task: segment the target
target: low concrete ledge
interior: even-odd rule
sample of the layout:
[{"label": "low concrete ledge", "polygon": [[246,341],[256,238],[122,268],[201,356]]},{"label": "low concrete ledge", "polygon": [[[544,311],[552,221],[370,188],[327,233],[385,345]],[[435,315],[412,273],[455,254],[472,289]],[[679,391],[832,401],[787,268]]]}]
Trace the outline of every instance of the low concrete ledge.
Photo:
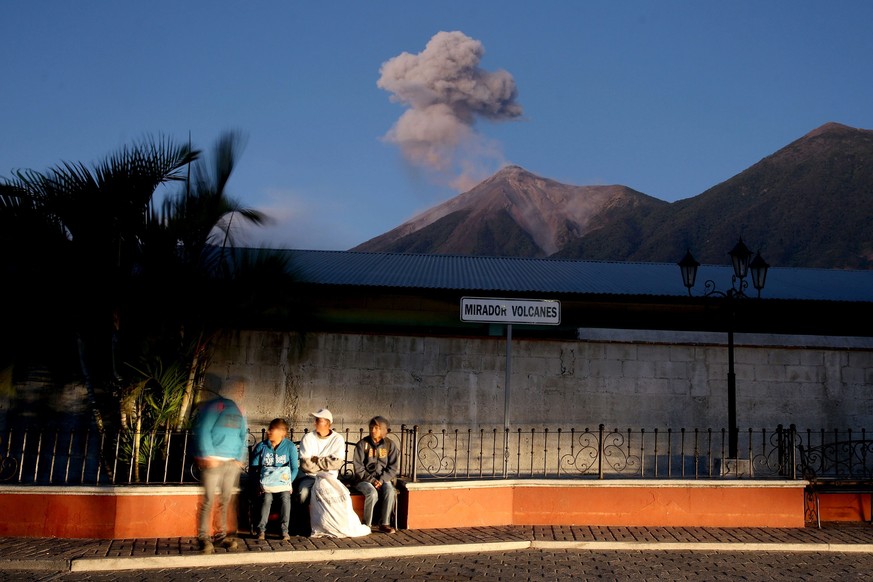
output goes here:
[{"label": "low concrete ledge", "polygon": [[[180,537],[197,536],[197,511],[202,495],[202,487],[196,485],[179,486],[0,486],[0,536],[117,539],[144,537]],[[229,510],[229,527],[236,528],[236,507]]]},{"label": "low concrete ledge", "polygon": [[[139,485],[135,486],[0,486],[0,536],[108,539],[195,537],[197,533],[197,513],[204,492],[201,485],[162,486]],[[228,527],[232,532],[238,528],[239,488],[228,512]],[[352,506],[359,516],[363,516],[363,496],[352,491]]]},{"label": "low concrete ledge", "polygon": [[[581,480],[514,479],[508,480],[406,483],[401,508],[401,521],[410,529],[516,525],[679,526],[742,527],[804,527],[804,481],[706,480]],[[197,509],[203,493],[200,485],[182,486],[46,487],[36,486],[0,486],[0,536],[113,539],[196,536]],[[236,506],[229,510],[229,527],[236,529]],[[353,503],[360,512],[361,498],[353,495]]]},{"label": "low concrete ledge", "polygon": [[597,488],[638,488],[642,487],[655,489],[660,488],[778,488],[803,489],[809,482],[805,480],[756,480],[714,479],[684,480],[676,479],[651,480],[629,479],[507,479],[503,480],[428,481],[405,482],[405,488],[410,491],[465,489],[488,489],[508,487],[517,488],[557,488],[574,487]]},{"label": "low concrete ledge", "polygon": [[89,496],[133,496],[137,497],[152,496],[201,496],[203,491],[202,486],[198,484],[196,485],[162,486],[146,485],[132,486],[128,485],[120,486],[40,486],[28,485],[0,486],[0,495],[66,495]]},{"label": "low concrete ledge", "polygon": [[806,481],[796,480],[753,481],[749,480],[593,480],[527,480],[420,482],[407,484],[407,525],[410,529],[514,525],[560,525],[722,527],[804,527],[804,489]]}]

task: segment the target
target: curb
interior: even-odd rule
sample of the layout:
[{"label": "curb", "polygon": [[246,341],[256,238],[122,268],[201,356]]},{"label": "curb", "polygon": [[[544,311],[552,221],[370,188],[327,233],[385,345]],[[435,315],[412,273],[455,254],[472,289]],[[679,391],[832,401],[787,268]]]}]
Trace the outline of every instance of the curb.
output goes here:
[{"label": "curb", "polygon": [[343,560],[358,560],[440,555],[527,550],[652,551],[807,552],[834,553],[873,553],[873,544],[820,543],[724,542],[573,541],[525,541],[516,541],[410,546],[386,546],[375,548],[354,548],[307,550],[246,551],[207,555],[194,553],[180,556],[154,556],[144,557],[0,560],[0,571],[96,572],[232,566],[237,565],[261,565],[281,563],[301,563]]},{"label": "curb", "polygon": [[166,556],[119,558],[81,558],[72,560],[70,571],[77,572],[118,571],[140,569],[155,569],[189,567],[214,567],[236,565],[253,565],[283,563],[299,563],[344,560],[361,560],[394,557],[410,557],[430,555],[509,551],[528,549],[532,543],[528,541],[517,541],[469,544],[455,544],[420,546],[387,546],[375,548],[334,549],[326,550],[281,550],[266,552],[233,552],[216,555],[208,555],[195,554],[183,556]]},{"label": "curb", "polygon": [[64,559],[37,559],[4,559],[0,560],[0,571],[43,571],[58,572],[71,571],[72,564],[72,560]]},{"label": "curb", "polygon": [[722,551],[745,552],[753,551],[772,552],[813,552],[836,553],[873,553],[873,544],[796,543],[740,542],[621,542],[599,541],[587,542],[565,541],[533,541],[530,547],[534,549],[552,550],[563,549],[577,549],[611,551],[615,550],[634,551]]}]

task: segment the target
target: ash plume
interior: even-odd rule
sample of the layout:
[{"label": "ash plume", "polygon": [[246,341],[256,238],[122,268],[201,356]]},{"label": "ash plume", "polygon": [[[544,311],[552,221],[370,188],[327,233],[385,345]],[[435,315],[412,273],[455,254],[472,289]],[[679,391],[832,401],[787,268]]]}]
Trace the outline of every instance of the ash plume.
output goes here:
[{"label": "ash plume", "polygon": [[460,191],[466,191],[504,164],[500,144],[475,132],[474,125],[479,118],[495,121],[515,120],[522,115],[522,108],[517,102],[517,89],[512,75],[503,70],[490,72],[478,67],[485,50],[482,43],[458,31],[434,34],[423,51],[415,55],[405,52],[383,63],[377,86],[391,93],[391,100],[403,104],[408,108],[383,138],[397,145],[407,161]]}]

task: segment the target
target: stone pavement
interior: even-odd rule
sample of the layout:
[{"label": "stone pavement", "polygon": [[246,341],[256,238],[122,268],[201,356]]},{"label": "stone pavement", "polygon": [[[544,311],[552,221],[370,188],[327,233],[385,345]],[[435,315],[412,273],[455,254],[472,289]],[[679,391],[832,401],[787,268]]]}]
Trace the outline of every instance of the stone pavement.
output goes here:
[{"label": "stone pavement", "polygon": [[125,539],[118,540],[21,538],[0,538],[0,571],[90,572],[245,565],[375,559],[525,550],[592,550],[596,551],[641,550],[808,552],[873,553],[873,525],[852,523],[848,524],[824,524],[822,528],[687,528],[653,527],[541,526],[514,526],[400,531],[393,535],[375,533],[366,537],[346,539],[293,537],[289,543],[272,538],[261,542],[250,536],[239,537],[240,547],[232,552],[217,547],[214,555],[202,555],[198,551],[196,538]]}]

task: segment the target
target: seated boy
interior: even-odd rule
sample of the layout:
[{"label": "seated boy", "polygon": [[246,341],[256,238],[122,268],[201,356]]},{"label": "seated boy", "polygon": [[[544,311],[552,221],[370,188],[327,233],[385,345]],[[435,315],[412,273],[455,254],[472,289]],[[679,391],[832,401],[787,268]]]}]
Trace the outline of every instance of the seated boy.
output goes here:
[{"label": "seated boy", "polygon": [[343,465],[345,456],[345,441],[342,435],[332,429],[333,416],[330,410],[324,408],[310,414],[314,421],[315,430],[306,433],[300,443],[300,467],[302,475],[298,482],[297,489],[301,507],[309,504],[309,494],[317,473],[323,471],[329,472],[334,478],[338,478],[338,470]]},{"label": "seated boy", "polygon": [[353,458],[354,474],[357,481],[356,489],[364,495],[364,524],[372,527],[373,514],[377,500],[381,500],[381,521],[378,530],[385,533],[394,533],[394,529],[391,525],[391,517],[395,504],[396,494],[393,482],[397,475],[399,467],[399,451],[392,441],[386,438],[389,429],[387,420],[379,415],[369,421],[369,436],[362,439],[356,445]]},{"label": "seated boy", "polygon": [[258,540],[264,540],[274,492],[280,495],[280,521],[282,541],[290,540],[289,529],[291,501],[290,496],[298,469],[298,453],[296,445],[286,438],[288,426],[284,419],[278,418],[271,421],[267,433],[267,439],[256,446],[251,457],[251,466],[259,468],[259,478],[263,499],[258,527]]}]

